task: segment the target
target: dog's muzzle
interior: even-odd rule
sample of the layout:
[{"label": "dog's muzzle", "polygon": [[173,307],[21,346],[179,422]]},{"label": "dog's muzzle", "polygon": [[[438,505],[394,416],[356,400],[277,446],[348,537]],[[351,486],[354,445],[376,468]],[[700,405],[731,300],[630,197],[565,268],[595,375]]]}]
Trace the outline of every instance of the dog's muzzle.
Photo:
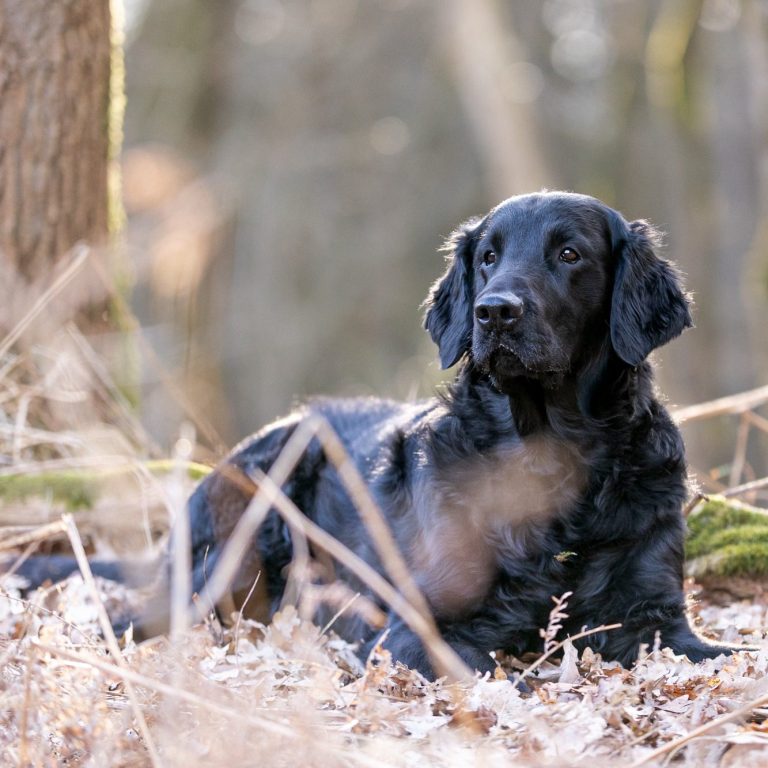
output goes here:
[{"label": "dog's muzzle", "polygon": [[502,331],[511,330],[524,315],[524,305],[522,299],[512,292],[501,292],[486,295],[479,298],[474,308],[475,319],[480,327],[488,331]]}]

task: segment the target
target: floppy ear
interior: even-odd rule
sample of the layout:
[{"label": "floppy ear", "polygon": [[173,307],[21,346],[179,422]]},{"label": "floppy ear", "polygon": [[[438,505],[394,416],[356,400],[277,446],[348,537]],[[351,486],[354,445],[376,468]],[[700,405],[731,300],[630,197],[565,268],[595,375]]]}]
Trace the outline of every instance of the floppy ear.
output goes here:
[{"label": "floppy ear", "polygon": [[461,225],[446,241],[443,250],[448,252],[449,265],[444,275],[433,285],[425,302],[426,312],[424,324],[432,339],[438,346],[442,369],[450,368],[470,349],[473,324],[473,279],[472,256],[482,220],[472,219]]},{"label": "floppy ear", "polygon": [[618,255],[612,300],[610,323],[611,341],[616,352],[626,363],[635,366],[644,360],[650,352],[677,337],[685,328],[693,326],[690,311],[690,299],[683,289],[680,275],[674,265],[658,257],[654,251],[660,236],[647,222],[640,220],[628,224],[617,214],[611,225],[615,251]]}]

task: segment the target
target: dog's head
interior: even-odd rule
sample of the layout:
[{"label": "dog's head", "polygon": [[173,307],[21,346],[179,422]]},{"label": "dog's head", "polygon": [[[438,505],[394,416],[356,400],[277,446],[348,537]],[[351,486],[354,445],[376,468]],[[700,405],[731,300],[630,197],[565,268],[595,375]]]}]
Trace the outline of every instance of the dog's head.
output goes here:
[{"label": "dog's head", "polygon": [[547,387],[557,386],[567,374],[579,371],[608,340],[621,361],[636,367],[653,350],[679,335],[691,322],[689,304],[674,266],[656,256],[657,233],[644,221],[626,222],[620,214],[592,197],[567,193],[543,193],[510,198],[481,218],[468,221],[455,231],[446,244],[450,262],[445,275],[433,286],[426,303],[425,325],[439,349],[442,368],[448,368],[466,354],[504,392],[512,379],[523,377],[540,380]]}]

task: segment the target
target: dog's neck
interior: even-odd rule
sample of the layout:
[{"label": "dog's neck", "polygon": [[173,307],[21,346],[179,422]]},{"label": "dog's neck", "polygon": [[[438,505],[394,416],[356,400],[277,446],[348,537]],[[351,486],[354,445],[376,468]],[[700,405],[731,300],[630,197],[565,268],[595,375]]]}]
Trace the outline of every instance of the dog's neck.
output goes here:
[{"label": "dog's neck", "polygon": [[596,439],[607,430],[634,423],[637,417],[647,412],[654,399],[652,369],[646,361],[635,367],[626,364],[607,346],[585,366],[581,366],[578,371],[564,375],[555,387],[535,378],[519,377],[506,381],[502,392],[489,375],[480,371],[468,359],[446,395],[447,404],[465,422],[465,428],[482,440],[483,434],[492,436],[512,430],[522,438],[546,430],[567,439],[577,435],[583,440],[593,433]]}]

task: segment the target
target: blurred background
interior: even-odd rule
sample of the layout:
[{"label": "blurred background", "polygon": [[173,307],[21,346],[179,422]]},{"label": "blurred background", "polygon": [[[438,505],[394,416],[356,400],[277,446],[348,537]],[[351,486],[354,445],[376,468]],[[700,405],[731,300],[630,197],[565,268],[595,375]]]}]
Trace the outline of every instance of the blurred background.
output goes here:
[{"label": "blurred background", "polygon": [[[421,322],[420,304],[444,265],[437,248],[457,223],[516,193],[561,188],[596,195],[631,218],[647,218],[666,232],[666,255],[681,265],[696,299],[696,327],[659,354],[661,386],[673,403],[688,404],[744,390],[768,382],[768,232],[768,1],[751,0],[216,0],[126,0],[126,108],[123,175],[127,243],[134,270],[133,308],[167,374],[215,446],[227,446],[312,393],[368,393],[405,398],[427,395],[444,376]],[[156,367],[142,365],[141,399],[144,422],[160,445],[172,445],[184,414]],[[708,468],[731,459],[736,421],[723,417],[686,431],[693,464]]]}]

